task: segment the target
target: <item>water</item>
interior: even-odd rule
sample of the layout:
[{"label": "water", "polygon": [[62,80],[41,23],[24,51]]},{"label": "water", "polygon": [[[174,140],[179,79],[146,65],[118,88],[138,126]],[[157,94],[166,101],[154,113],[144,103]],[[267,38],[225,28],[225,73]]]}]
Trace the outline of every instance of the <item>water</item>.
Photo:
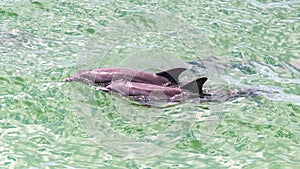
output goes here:
[{"label": "water", "polygon": [[[36,1],[8,0],[0,3],[0,62],[1,66],[0,77],[0,168],[298,168],[300,159],[300,127],[299,123],[300,115],[300,38],[300,2],[292,0],[288,1],[271,0],[259,1],[252,0],[240,1],[127,1]],[[187,103],[160,108],[152,108],[137,105],[124,98],[96,91],[90,86],[77,83],[63,83],[62,80],[80,69],[111,66],[134,68],[151,72],[181,66],[189,67],[188,71],[180,77],[183,82],[201,76],[207,76],[209,80],[205,87],[211,89],[255,88],[273,92],[272,94],[262,93],[256,97],[242,97],[222,102],[197,104]],[[205,66],[195,64],[200,59]]]}]

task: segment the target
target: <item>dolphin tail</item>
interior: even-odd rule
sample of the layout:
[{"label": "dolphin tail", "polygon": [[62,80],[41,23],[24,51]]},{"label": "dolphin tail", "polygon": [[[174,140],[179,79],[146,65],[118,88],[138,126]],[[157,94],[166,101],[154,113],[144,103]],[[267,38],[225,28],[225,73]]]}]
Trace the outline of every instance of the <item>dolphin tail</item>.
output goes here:
[{"label": "dolphin tail", "polygon": [[204,95],[203,92],[202,88],[204,83],[206,82],[208,78],[207,77],[204,77],[197,79],[193,81],[187,83],[182,86],[180,86],[181,89],[185,89],[195,93],[199,93],[200,95]]},{"label": "dolphin tail", "polygon": [[166,78],[172,83],[178,85],[179,83],[179,82],[178,78],[181,73],[186,70],[188,69],[185,68],[175,68],[167,70],[160,72],[156,73],[156,75],[161,76]]}]

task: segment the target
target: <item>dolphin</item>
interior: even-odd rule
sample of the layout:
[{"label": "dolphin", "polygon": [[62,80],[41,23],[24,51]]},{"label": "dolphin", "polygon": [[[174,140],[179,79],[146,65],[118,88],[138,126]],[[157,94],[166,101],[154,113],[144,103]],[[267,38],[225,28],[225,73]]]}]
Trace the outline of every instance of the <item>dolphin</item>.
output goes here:
[{"label": "dolphin", "polygon": [[120,80],[124,81],[133,82],[145,83],[150,84],[164,86],[170,86],[177,85],[179,84],[178,79],[179,75],[184,71],[187,69],[185,68],[175,68],[163,71],[153,74],[141,71],[131,69],[123,68],[99,68],[95,69],[83,70],[77,72],[71,77],[64,80],[65,82],[78,81],[91,84],[104,84],[104,86],[108,86],[111,82]]},{"label": "dolphin", "polygon": [[150,100],[162,101],[175,102],[179,102],[183,100],[185,99],[183,98],[203,97],[209,94],[204,94],[202,88],[207,79],[206,77],[203,77],[198,79],[182,85],[178,87],[174,87],[162,86],[151,84],[145,83],[141,83],[125,81],[121,80],[112,82],[112,83],[105,87],[98,87],[97,90],[99,90],[107,92],[112,92],[117,93],[121,95],[126,96],[134,100],[137,100],[141,102],[146,102]]},{"label": "dolphin", "polygon": [[155,85],[151,84],[132,82],[120,80],[112,82],[112,83],[105,87],[99,87],[95,89],[106,92],[111,92],[116,93],[120,95],[125,96],[132,100],[136,101],[144,105],[156,106],[150,103],[161,102],[182,102],[194,99],[200,103],[207,102],[215,102],[222,101],[237,97],[241,97],[254,96],[258,90],[248,89],[222,91],[224,90],[203,90],[203,85],[208,79],[207,77],[203,77],[187,83],[177,87],[172,87]]}]

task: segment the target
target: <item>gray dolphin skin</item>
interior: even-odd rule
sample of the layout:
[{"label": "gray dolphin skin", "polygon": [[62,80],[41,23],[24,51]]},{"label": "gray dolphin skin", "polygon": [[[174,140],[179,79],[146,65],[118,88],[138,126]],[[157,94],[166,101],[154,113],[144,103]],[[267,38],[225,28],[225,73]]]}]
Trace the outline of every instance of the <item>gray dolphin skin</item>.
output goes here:
[{"label": "gray dolphin skin", "polygon": [[155,74],[148,73],[146,72],[123,68],[96,68],[98,69],[83,70],[79,71],[69,78],[67,78],[63,81],[69,82],[74,81],[78,81],[91,84],[100,84],[109,85],[112,81],[116,81],[120,80],[134,82],[144,83],[157,85],[166,86],[178,85],[178,77],[182,72],[186,70],[186,68],[176,68],[159,72]]},{"label": "gray dolphin skin", "polygon": [[115,93],[129,98],[142,104],[142,105],[155,106],[154,102],[172,103],[181,102],[185,102],[191,100],[195,100],[199,103],[206,102],[224,101],[236,97],[244,97],[256,95],[258,90],[251,89],[235,90],[204,90],[202,89],[204,84],[207,80],[206,76],[184,84],[179,83],[178,78],[181,73],[187,69],[185,68],[176,68],[160,72],[153,74],[132,69],[118,68],[97,68],[99,69],[82,70],[74,74],[72,77],[65,79],[66,82],[77,81],[95,85],[97,90]]},{"label": "gray dolphin skin", "polygon": [[101,87],[97,88],[97,90],[101,90],[107,92],[114,92],[124,96],[127,96],[132,99],[136,100],[140,102],[146,102],[150,100],[162,101],[177,102],[190,98],[199,97],[203,97],[207,95],[203,93],[202,88],[203,85],[207,79],[206,77],[203,77],[185,84],[181,86],[177,87],[169,87],[150,84],[125,81],[121,80],[112,82],[111,84],[105,87]]},{"label": "gray dolphin skin", "polygon": [[202,87],[207,80],[206,76],[177,87],[172,87],[160,86],[151,84],[131,82],[121,80],[115,81],[109,85],[105,87],[98,87],[97,90],[108,92],[113,92],[123,96],[125,96],[144,105],[153,106],[156,101],[161,102],[183,102],[194,99],[199,103],[208,102],[213,102],[224,101],[232,98],[239,97],[244,97],[256,95],[256,90],[248,89],[223,91],[225,90],[206,90],[204,93]]}]

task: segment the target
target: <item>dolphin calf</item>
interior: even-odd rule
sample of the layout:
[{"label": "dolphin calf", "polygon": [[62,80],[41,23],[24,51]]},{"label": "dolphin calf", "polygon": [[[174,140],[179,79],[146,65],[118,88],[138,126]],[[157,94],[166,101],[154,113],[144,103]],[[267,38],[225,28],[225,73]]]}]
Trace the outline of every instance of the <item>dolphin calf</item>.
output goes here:
[{"label": "dolphin calf", "polygon": [[69,82],[74,81],[78,81],[91,84],[104,84],[104,87],[105,86],[109,85],[112,81],[116,81],[121,80],[131,82],[135,82],[151,84],[163,86],[167,86],[178,85],[178,78],[181,73],[187,69],[185,68],[175,68],[167,70],[153,74],[141,71],[133,70],[134,69],[118,68],[98,68],[96,69],[82,70],[75,73],[72,77],[68,78],[67,78],[63,81]]}]

